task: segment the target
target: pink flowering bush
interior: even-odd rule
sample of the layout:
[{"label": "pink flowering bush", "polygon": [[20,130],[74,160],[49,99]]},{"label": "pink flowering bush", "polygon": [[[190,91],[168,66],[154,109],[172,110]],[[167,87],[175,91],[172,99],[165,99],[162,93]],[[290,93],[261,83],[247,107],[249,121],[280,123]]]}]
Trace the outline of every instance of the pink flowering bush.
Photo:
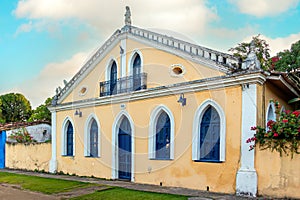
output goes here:
[{"label": "pink flowering bush", "polygon": [[21,128],[23,129],[19,129],[18,131],[12,133],[9,137],[9,138],[18,142],[19,143],[28,143],[33,142],[32,136],[30,135],[26,129],[27,128]]},{"label": "pink flowering bush", "polygon": [[294,153],[299,154],[300,152],[300,109],[292,112],[288,110],[281,112],[277,112],[280,110],[280,106],[278,102],[275,102],[276,112],[275,112],[278,116],[276,121],[271,120],[267,122],[267,128],[258,126],[256,127],[251,127],[251,130],[255,131],[254,137],[247,139],[246,143],[250,144],[249,151],[255,148],[257,143],[261,150],[269,149],[272,151],[276,151],[280,153],[280,157],[282,154],[291,155],[291,158],[293,158]]}]

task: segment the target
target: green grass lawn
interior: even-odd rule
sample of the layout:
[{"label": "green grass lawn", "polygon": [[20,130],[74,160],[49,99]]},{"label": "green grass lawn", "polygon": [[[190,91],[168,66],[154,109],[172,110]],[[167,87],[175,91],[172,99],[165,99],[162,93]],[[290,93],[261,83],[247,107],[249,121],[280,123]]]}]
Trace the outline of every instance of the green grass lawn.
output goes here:
[{"label": "green grass lawn", "polygon": [[188,197],[177,195],[148,192],[139,191],[120,188],[114,187],[116,188],[112,188],[105,190],[96,192],[91,194],[85,195],[79,197],[71,198],[73,200],[124,200],[173,200],[186,200],[189,198]]},{"label": "green grass lawn", "polygon": [[0,172],[0,182],[3,183],[14,184],[19,185],[24,189],[40,192],[47,194],[51,194],[70,191],[76,188],[88,187],[93,185],[95,184],[81,182],[77,181],[70,181],[57,179],[38,177],[25,175],[9,173],[4,172]]},{"label": "green grass lawn", "polygon": [[[70,191],[77,188],[81,188],[93,186],[96,184],[75,181],[64,180],[52,178],[48,178],[33,176],[17,174],[4,172],[0,172],[0,183],[4,183],[20,185],[24,189],[35,191],[47,194],[53,194]],[[98,191],[91,194],[80,196],[72,199],[79,199],[88,200],[92,199],[119,200],[127,199],[132,200],[141,200],[139,199],[148,200],[168,200],[172,199],[177,200],[187,200],[187,197],[178,195],[164,194],[159,193],[147,192],[132,190],[116,187],[108,187],[108,189]]]}]

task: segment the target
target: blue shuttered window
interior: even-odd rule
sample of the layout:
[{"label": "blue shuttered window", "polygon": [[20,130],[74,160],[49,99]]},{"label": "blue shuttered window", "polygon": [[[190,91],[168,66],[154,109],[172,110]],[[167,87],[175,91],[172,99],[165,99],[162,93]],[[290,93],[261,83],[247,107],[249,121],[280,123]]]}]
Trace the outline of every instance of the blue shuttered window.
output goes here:
[{"label": "blue shuttered window", "polygon": [[137,54],[136,54],[133,64],[133,90],[136,91],[141,90],[141,59],[139,55]]},{"label": "blue shuttered window", "polygon": [[117,92],[117,67],[116,62],[113,62],[112,67],[111,65],[110,80],[110,95],[116,94]]},{"label": "blue shuttered window", "polygon": [[68,156],[73,156],[73,136],[74,138],[73,133],[73,127],[71,123],[69,122],[68,124],[66,136],[66,145],[67,143],[66,154]]},{"label": "blue shuttered window", "polygon": [[90,129],[90,156],[93,157],[97,157],[98,155],[98,126],[95,120],[96,119],[92,119],[92,121]]},{"label": "blue shuttered window", "polygon": [[166,112],[162,112],[158,118],[156,126],[156,140],[155,147],[156,153],[155,155],[156,159],[170,159],[170,119]]},{"label": "blue shuttered window", "polygon": [[209,106],[204,113],[200,123],[201,123],[200,128],[200,161],[220,161],[220,117],[217,111],[211,106]]}]

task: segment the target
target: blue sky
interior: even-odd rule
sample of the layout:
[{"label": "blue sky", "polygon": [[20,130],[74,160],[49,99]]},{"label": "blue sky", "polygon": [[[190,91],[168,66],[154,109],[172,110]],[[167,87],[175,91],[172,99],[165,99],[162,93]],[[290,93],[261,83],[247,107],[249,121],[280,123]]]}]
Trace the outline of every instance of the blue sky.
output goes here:
[{"label": "blue sky", "polygon": [[127,0],[118,1],[92,0],[1,0],[0,7],[0,67],[1,71],[0,88],[0,94],[11,92],[21,92],[31,102],[33,107],[43,103],[46,98],[54,95],[55,87],[63,85],[63,79],[70,80],[94,49],[101,45],[115,30],[121,28],[124,24],[125,5],[129,5],[131,9],[133,25],[141,28],[165,30],[170,30],[181,34],[200,45],[226,52],[230,48],[243,41],[249,41],[251,37],[260,34],[270,45],[272,56],[284,49],[288,49],[290,45],[300,39],[300,0],[166,0],[162,1],[156,0],[145,0],[141,1]]}]

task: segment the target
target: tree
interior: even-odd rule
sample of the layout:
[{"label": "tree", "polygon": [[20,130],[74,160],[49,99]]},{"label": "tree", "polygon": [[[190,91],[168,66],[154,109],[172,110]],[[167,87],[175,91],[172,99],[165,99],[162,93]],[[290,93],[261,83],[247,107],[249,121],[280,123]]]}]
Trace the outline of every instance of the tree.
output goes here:
[{"label": "tree", "polygon": [[47,106],[51,105],[52,98],[47,98],[44,104],[42,104],[39,106],[34,110],[33,111],[31,116],[28,121],[39,121],[37,120],[46,121],[51,121],[51,113],[47,107]]},{"label": "tree", "polygon": [[4,123],[3,117],[2,114],[2,108],[1,110],[2,106],[2,101],[0,97],[0,124],[3,123]]},{"label": "tree", "polygon": [[300,68],[300,39],[299,41],[291,45],[291,49],[289,50],[285,50],[282,52],[277,53],[277,59],[275,63],[274,61],[274,69],[277,71],[281,71],[292,72]]},{"label": "tree", "polygon": [[[261,34],[257,34],[259,35],[252,37],[252,39],[254,42],[256,49],[255,47],[255,52],[257,57],[260,62],[262,67],[264,70],[268,70],[270,65],[270,55],[269,50],[270,52],[269,46],[265,40],[259,38]],[[241,62],[245,60],[250,52],[250,46],[251,42],[242,42],[244,43],[240,43],[235,47],[231,48],[227,51],[229,51],[233,52],[233,55],[238,58]]]},{"label": "tree", "polygon": [[22,94],[16,93],[10,93],[8,94],[2,95],[0,96],[0,100],[2,103],[1,107],[0,105],[0,110],[2,110],[2,114],[1,119],[2,123],[13,122],[23,121],[27,121],[28,119],[31,115],[31,107],[30,103]]}]

